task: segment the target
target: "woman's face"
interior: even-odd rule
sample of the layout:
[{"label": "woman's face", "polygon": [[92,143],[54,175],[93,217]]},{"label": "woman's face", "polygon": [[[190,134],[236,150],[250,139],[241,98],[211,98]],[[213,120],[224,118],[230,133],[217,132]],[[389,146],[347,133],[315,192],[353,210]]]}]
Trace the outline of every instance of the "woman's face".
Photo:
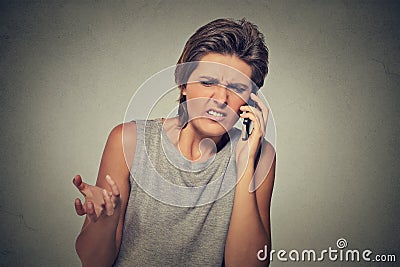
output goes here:
[{"label": "woman's face", "polygon": [[220,136],[233,127],[239,117],[239,108],[246,103],[250,96],[252,85],[250,77],[252,73],[250,65],[245,62],[234,55],[226,55],[214,53],[209,53],[202,57],[197,67],[190,76],[186,88],[181,92],[186,96],[189,119],[189,124],[200,134],[204,136]]}]

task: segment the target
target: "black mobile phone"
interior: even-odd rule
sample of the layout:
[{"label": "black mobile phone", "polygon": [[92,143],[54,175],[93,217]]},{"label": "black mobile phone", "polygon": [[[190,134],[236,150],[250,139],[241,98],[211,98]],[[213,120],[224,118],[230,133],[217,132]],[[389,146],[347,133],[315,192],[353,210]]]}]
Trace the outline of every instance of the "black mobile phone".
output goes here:
[{"label": "black mobile phone", "polygon": [[[243,123],[243,127],[245,127],[244,132],[242,129],[242,140],[244,141],[248,140],[250,134],[251,128],[250,130],[250,126],[252,122],[250,119],[246,118],[244,118]],[[247,105],[252,106],[250,107],[255,107],[255,102],[250,98],[247,103]]]}]

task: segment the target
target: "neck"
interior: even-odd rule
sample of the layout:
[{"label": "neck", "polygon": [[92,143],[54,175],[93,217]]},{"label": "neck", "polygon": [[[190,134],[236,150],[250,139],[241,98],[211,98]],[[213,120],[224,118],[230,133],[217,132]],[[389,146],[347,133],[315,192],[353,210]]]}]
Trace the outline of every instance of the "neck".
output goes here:
[{"label": "neck", "polygon": [[163,119],[164,124],[164,128],[169,139],[185,158],[192,161],[201,162],[205,161],[212,156],[217,152],[226,144],[229,139],[226,134],[221,136],[206,136],[202,135],[195,129],[191,123],[188,123],[185,128],[181,129],[179,126],[179,121],[177,118],[167,119],[168,120]]},{"label": "neck", "polygon": [[182,154],[188,159],[192,161],[199,161],[201,162],[206,160],[217,152],[217,148],[216,144],[221,140],[221,136],[215,137],[204,136],[200,134],[193,128],[192,124],[188,123],[188,125],[180,131],[180,134],[178,138],[179,148]]}]

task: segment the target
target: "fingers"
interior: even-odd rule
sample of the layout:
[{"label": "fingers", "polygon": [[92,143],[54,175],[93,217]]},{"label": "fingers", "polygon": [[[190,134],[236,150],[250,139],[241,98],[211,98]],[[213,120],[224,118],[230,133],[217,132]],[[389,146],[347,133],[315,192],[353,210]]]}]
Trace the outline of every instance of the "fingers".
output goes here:
[{"label": "fingers", "polygon": [[241,105],[240,110],[243,111],[254,113],[257,115],[257,117],[262,118],[263,118],[263,115],[261,111],[257,108],[253,107],[246,105],[248,106],[242,106]]},{"label": "fingers", "polygon": [[269,110],[265,104],[261,101],[260,97],[253,93],[251,93],[250,98],[258,105],[262,112],[265,124],[266,126],[268,118]]},{"label": "fingers", "polygon": [[88,217],[90,221],[95,222],[97,221],[97,217],[95,211],[94,204],[91,202],[87,202],[86,205],[86,211],[87,217]]},{"label": "fingers", "polygon": [[76,175],[75,177],[74,175],[73,181],[72,181],[75,186],[79,189],[81,187],[82,181],[81,177],[80,175]]},{"label": "fingers", "polygon": [[266,127],[268,122],[268,118],[269,110],[260,97],[253,93],[251,93],[250,97],[255,103],[257,107],[242,106],[240,109],[243,111],[246,111],[255,113],[260,122],[259,129],[261,129],[262,135],[264,136],[266,132]]},{"label": "fingers", "polygon": [[250,97],[260,108],[263,112],[266,111],[268,111],[268,109],[263,102],[264,101],[261,101],[260,97],[253,93],[252,94],[251,92]]},{"label": "fingers", "polygon": [[113,204],[111,200],[111,198],[107,191],[104,188],[103,191],[103,197],[105,204],[104,203],[105,211],[107,216],[112,216],[114,214],[114,210],[115,206]]},{"label": "fingers", "polygon": [[253,126],[253,130],[260,131],[261,131],[261,135],[264,136],[265,132],[265,125],[263,120],[261,111],[256,108],[247,106],[243,106],[239,108],[242,111],[246,111],[246,113],[243,113],[239,116],[242,118],[248,118],[254,122]]},{"label": "fingers", "polygon": [[87,184],[82,181],[82,179],[80,175],[76,175],[73,179],[73,183],[78,189],[79,190],[80,190],[83,195],[84,195],[82,191],[84,190]]},{"label": "fingers", "polygon": [[81,200],[78,198],[76,199],[75,200],[75,207],[76,213],[80,216],[84,215],[85,213],[86,215],[86,211],[83,205],[82,204]]},{"label": "fingers", "polygon": [[253,120],[253,127],[252,134],[253,134],[255,130],[256,132],[260,130],[260,125],[258,124],[260,124],[259,120],[255,114],[251,112],[246,112],[248,113],[243,113],[239,116],[242,118],[247,118],[251,120],[252,122]]},{"label": "fingers", "polygon": [[118,198],[120,197],[120,193],[117,185],[113,179],[108,175],[106,175],[106,178],[107,182],[109,185],[111,189],[112,194],[113,196]]},{"label": "fingers", "polygon": [[105,215],[108,216],[112,216],[114,213],[116,207],[119,206],[120,198],[120,193],[117,185],[113,179],[108,175],[106,176],[106,180],[109,185],[111,192],[109,192],[105,189],[95,186],[91,186],[83,182],[80,175],[76,175],[73,180],[74,185],[78,188],[85,197],[86,202],[83,205],[79,198],[75,199],[75,209],[77,214],[81,216],[86,214],[90,221],[95,222],[101,217]]},{"label": "fingers", "polygon": [[114,210],[119,204],[120,200],[120,193],[117,185],[113,179],[108,175],[106,175],[106,179],[111,189],[112,193],[111,199],[112,203],[112,206]]}]

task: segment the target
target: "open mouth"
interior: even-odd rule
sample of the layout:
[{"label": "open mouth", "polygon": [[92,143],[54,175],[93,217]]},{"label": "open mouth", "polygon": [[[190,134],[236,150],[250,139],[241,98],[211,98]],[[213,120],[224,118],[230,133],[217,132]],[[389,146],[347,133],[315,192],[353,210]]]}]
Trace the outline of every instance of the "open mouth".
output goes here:
[{"label": "open mouth", "polygon": [[209,109],[206,113],[206,117],[210,118],[210,119],[218,121],[222,120],[228,115],[224,112],[218,111],[214,109]]},{"label": "open mouth", "polygon": [[216,117],[226,117],[226,114],[224,113],[222,113],[211,109],[207,111],[208,114]]}]

